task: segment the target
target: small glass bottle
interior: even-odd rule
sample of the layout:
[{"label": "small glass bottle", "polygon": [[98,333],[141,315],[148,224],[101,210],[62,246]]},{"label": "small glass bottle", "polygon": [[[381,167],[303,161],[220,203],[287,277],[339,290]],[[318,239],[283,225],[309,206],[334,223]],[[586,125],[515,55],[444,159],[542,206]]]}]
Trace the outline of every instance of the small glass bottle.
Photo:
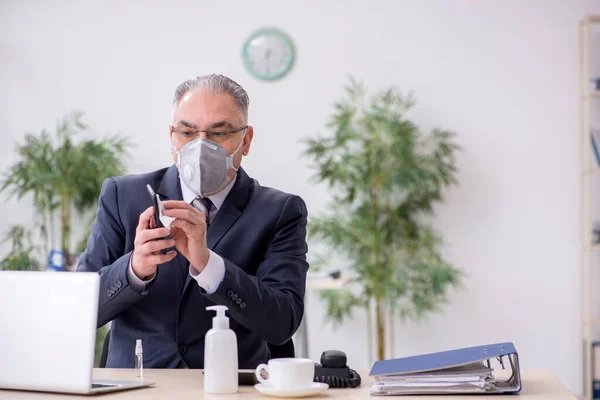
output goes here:
[{"label": "small glass bottle", "polygon": [[141,339],[137,339],[136,341],[135,352],[135,364],[136,376],[140,378],[141,379],[143,379],[143,354],[142,343]]}]

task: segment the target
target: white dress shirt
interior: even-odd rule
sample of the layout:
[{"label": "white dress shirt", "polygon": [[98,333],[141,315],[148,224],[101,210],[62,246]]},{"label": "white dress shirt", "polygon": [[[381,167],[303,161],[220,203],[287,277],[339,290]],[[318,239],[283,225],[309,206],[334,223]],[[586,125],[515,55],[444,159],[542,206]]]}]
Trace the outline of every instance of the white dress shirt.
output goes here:
[{"label": "white dress shirt", "polygon": [[[209,294],[214,293],[224,278],[225,272],[224,259],[209,249],[209,258],[207,264],[202,272],[198,272],[190,263],[189,270],[190,275],[196,280],[197,284]],[[218,193],[208,197],[212,203],[211,209],[208,213],[209,223],[211,223],[222,206],[225,200],[232,188],[236,180],[235,176],[231,183]],[[156,274],[145,280],[138,278],[133,271],[131,258],[127,274],[129,283],[135,291],[142,292],[154,278]],[[190,204],[197,196],[184,184],[180,177],[180,184],[182,191],[183,200]],[[200,202],[195,202],[200,203],[200,207],[204,209],[204,205]],[[206,214],[206,210],[202,209],[200,210]]]}]

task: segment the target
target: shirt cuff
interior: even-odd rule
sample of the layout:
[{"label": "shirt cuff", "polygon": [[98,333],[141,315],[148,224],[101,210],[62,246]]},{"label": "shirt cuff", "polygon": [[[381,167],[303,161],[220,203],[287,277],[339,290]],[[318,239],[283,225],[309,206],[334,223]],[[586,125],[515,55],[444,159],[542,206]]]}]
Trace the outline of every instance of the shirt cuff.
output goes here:
[{"label": "shirt cuff", "polygon": [[209,251],[209,258],[207,264],[202,272],[198,272],[190,263],[189,271],[190,275],[196,280],[199,286],[209,294],[214,293],[223,280],[225,275],[225,265],[222,257],[210,250]]},{"label": "shirt cuff", "polygon": [[134,272],[132,266],[132,257],[130,257],[129,264],[127,271],[127,276],[128,282],[131,287],[135,292],[140,293],[146,289],[148,284],[155,278],[156,274],[153,274],[148,280],[143,280],[137,277]]}]

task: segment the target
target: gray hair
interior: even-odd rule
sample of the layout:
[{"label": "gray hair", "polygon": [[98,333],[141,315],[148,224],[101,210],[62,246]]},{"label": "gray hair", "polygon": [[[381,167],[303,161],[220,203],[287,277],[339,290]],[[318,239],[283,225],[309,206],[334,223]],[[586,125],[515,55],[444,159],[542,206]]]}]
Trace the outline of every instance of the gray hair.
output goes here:
[{"label": "gray hair", "polygon": [[198,89],[210,90],[219,93],[226,93],[232,96],[236,104],[246,120],[248,117],[249,97],[243,87],[231,79],[223,75],[211,74],[187,80],[179,85],[176,89],[172,107],[176,108],[179,104],[180,100],[189,92]]}]

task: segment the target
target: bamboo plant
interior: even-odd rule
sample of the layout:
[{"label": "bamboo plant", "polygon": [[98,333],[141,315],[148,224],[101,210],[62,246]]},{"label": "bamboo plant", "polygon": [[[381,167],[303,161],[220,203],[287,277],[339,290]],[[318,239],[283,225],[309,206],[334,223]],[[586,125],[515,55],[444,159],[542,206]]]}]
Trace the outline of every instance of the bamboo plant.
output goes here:
[{"label": "bamboo plant", "polygon": [[7,256],[0,261],[0,270],[40,270],[40,265],[35,256],[36,247],[34,246],[30,230],[21,225],[14,225],[10,227],[8,232],[2,242],[3,243],[9,242],[11,245],[11,250]]},{"label": "bamboo plant", "polygon": [[443,190],[452,185],[457,184],[455,158],[460,147],[454,142],[455,134],[444,129],[435,129],[426,135],[406,117],[414,102],[411,96],[403,96],[395,86],[369,97],[362,83],[352,80],[346,88],[346,97],[335,104],[335,111],[328,125],[330,133],[307,139],[305,155],[311,159],[315,172],[315,182],[327,184],[333,199],[328,212],[308,221],[309,239],[334,251],[337,257],[344,256],[351,278],[342,290],[321,292],[327,306],[327,316],[336,326],[352,315],[358,306],[369,310],[374,302],[378,360],[385,358],[385,309],[403,318],[418,318],[438,309],[446,301],[449,288],[460,284],[462,272],[443,258],[440,251],[441,237],[429,223],[436,203],[442,201]]},{"label": "bamboo plant", "polygon": [[75,211],[84,214],[95,208],[104,178],[115,175],[121,175],[126,171],[124,162],[129,142],[119,135],[109,135],[97,140],[90,139],[86,140],[79,138],[89,127],[82,121],[82,112],[75,112],[66,116],[57,124],[56,131],[53,135],[44,129],[38,134],[25,134],[24,143],[17,145],[18,161],[4,173],[0,182],[0,192],[8,192],[9,197],[15,196],[19,199],[30,193],[33,197],[33,205],[40,218],[39,224],[41,236],[44,240],[45,253],[48,254],[48,248],[54,248],[54,227],[53,222],[57,213],[60,221],[60,248],[63,252],[67,269],[73,261],[71,255],[72,240],[71,236],[72,220]]}]

